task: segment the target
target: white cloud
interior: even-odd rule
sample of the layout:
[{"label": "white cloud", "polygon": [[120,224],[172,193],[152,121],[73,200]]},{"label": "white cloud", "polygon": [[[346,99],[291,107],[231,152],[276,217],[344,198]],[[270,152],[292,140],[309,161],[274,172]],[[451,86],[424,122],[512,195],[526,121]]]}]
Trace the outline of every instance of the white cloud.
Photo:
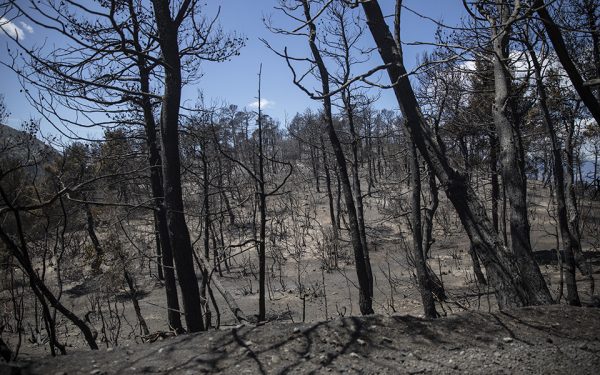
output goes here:
[{"label": "white cloud", "polygon": [[14,22],[4,17],[0,17],[0,34],[4,34],[9,36],[10,38],[17,39],[25,39],[26,32],[33,33],[33,28],[29,25],[24,22],[20,21],[21,27],[17,26]]},{"label": "white cloud", "polygon": [[471,60],[467,60],[460,63],[459,66],[462,70],[469,71],[475,71],[476,67],[476,65],[475,61]]},{"label": "white cloud", "polygon": [[[261,109],[271,108],[275,105],[275,101],[271,101],[265,98],[261,98],[260,105],[261,103]],[[258,100],[256,100],[248,104],[249,107],[254,108],[258,108]]]},{"label": "white cloud", "polygon": [[33,27],[26,23],[22,21],[20,21],[20,23],[21,27],[29,33],[33,33],[34,31]]},{"label": "white cloud", "polygon": [[0,34],[4,34],[14,39],[25,39],[25,32],[18,26],[8,19],[0,16]]}]

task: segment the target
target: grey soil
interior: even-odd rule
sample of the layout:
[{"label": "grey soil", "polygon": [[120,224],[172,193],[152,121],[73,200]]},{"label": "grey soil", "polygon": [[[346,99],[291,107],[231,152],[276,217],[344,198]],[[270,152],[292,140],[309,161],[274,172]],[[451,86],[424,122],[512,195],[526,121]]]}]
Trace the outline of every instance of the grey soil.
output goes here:
[{"label": "grey soil", "polygon": [[350,317],[310,324],[271,323],[260,326],[241,326],[233,329],[181,336],[147,344],[96,351],[74,352],[63,357],[37,359],[33,362],[22,364],[27,374],[89,374],[152,373],[187,374],[214,372],[237,374],[284,373],[359,373],[374,374],[459,373],[600,374],[600,308],[576,308],[563,305],[550,306],[525,308],[493,313],[467,312],[436,320],[427,320],[410,316],[390,316]]}]

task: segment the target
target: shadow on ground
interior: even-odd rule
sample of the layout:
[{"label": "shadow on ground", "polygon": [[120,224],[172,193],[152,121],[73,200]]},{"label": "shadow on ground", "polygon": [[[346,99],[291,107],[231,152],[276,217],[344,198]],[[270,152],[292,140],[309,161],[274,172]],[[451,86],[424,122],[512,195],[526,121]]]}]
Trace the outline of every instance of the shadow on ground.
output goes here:
[{"label": "shadow on ground", "polygon": [[557,306],[533,307],[493,313],[468,312],[433,321],[410,316],[383,316],[352,317],[312,324],[271,323],[260,326],[241,326],[228,330],[186,335],[151,344],[72,354],[57,359],[45,358],[28,363],[28,374],[50,374],[54,373],[79,374],[157,373],[176,374],[207,373],[215,372],[235,374],[286,374],[330,372],[335,373],[498,373],[545,373],[596,374],[600,366],[600,309]]}]

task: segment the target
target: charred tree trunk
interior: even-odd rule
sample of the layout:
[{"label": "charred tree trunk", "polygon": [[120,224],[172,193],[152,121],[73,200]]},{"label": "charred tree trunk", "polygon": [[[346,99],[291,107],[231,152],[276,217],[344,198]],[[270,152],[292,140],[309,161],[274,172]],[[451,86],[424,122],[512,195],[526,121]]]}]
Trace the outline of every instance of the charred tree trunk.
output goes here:
[{"label": "charred tree trunk", "polygon": [[416,272],[418,285],[423,305],[425,316],[428,318],[435,318],[439,316],[436,310],[434,297],[432,291],[432,285],[427,268],[427,263],[424,255],[422,243],[421,206],[421,176],[419,168],[419,159],[416,147],[410,138],[409,134],[406,135],[410,143],[410,165],[411,199],[411,207],[412,211],[411,216],[413,240],[413,256]]},{"label": "charred tree trunk", "polygon": [[370,197],[377,181],[377,178],[375,168],[376,165],[373,159],[372,129],[372,125],[370,120],[368,117],[365,124],[366,128],[365,130],[366,136],[366,141],[365,139],[366,147],[365,151],[367,158],[367,169],[368,173],[367,190],[367,195]]},{"label": "charred tree trunk", "polygon": [[564,246],[567,294],[568,304],[577,306],[581,305],[578,293],[575,272],[575,261],[574,254],[580,246],[577,236],[570,231],[566,202],[565,185],[562,154],[560,145],[548,105],[546,90],[541,75],[542,70],[533,47],[528,43],[527,47],[534,67],[536,81],[539,98],[539,104],[548,135],[550,139],[553,159],[553,171],[558,221],[560,233]]},{"label": "charred tree trunk", "polygon": [[332,228],[333,236],[333,245],[334,247],[333,252],[334,260],[333,267],[336,268],[338,267],[338,260],[339,238],[339,228],[337,223],[335,210],[334,203],[334,198],[332,188],[331,174],[329,168],[328,162],[327,153],[322,135],[320,135],[320,142],[322,150],[323,160],[323,166],[325,174],[326,180],[326,187],[329,205],[330,220]]},{"label": "charred tree trunk", "polygon": [[183,301],[187,331],[192,332],[204,330],[199,288],[193,261],[193,251],[184,214],[180,171],[179,136],[178,131],[182,81],[181,74],[181,64],[178,43],[178,23],[171,18],[169,2],[153,0],[154,14],[157,26],[159,42],[164,62],[165,72],[161,119],[161,143],[164,198],[170,240]]},{"label": "charred tree trunk", "polygon": [[[566,200],[568,213],[569,227],[570,232],[575,236],[579,244],[581,243],[581,236],[579,224],[580,218],[579,206],[575,189],[575,159],[574,140],[575,124],[573,119],[567,126],[567,135],[565,141],[564,148],[566,158],[565,179]],[[574,249],[575,263],[582,273],[587,275],[590,284],[590,288],[592,295],[595,289],[595,282],[590,263],[586,264],[585,258],[580,246]]]},{"label": "charred tree trunk", "polygon": [[[93,247],[95,252],[95,257],[92,263],[92,269],[95,273],[99,273],[103,258],[104,252],[96,233],[96,226],[94,217],[89,204],[86,202],[84,204],[84,209],[86,216],[86,228],[89,237],[92,242]],[[88,200],[84,192],[82,195],[84,201]]]},{"label": "charred tree trunk", "polygon": [[324,110],[323,115],[329,137],[334,153],[336,160],[345,202],[350,230],[351,240],[354,252],[356,269],[359,287],[359,304],[361,313],[365,315],[374,313],[372,306],[372,285],[370,281],[372,277],[369,272],[370,266],[366,265],[367,259],[363,247],[360,233],[360,229],[345,157],[338,136],[334,127],[332,116],[332,108],[329,85],[329,74],[316,43],[316,27],[312,20],[308,0],[302,0],[305,18],[309,29],[309,45],[317,66],[324,96],[323,102]]},{"label": "charred tree trunk", "polygon": [[529,284],[541,294],[545,294],[547,301],[552,299],[549,291],[537,264],[534,259],[530,239],[530,227],[527,206],[525,166],[520,154],[519,146],[521,142],[520,138],[519,125],[515,120],[511,121],[508,113],[512,99],[510,95],[511,85],[509,67],[509,49],[510,26],[513,21],[513,15],[507,3],[498,0],[496,4],[498,18],[489,17],[492,36],[491,42],[494,54],[493,63],[495,97],[492,109],[493,120],[498,138],[500,153],[500,163],[502,179],[509,202],[510,212],[509,220],[510,232],[510,247],[516,260],[520,276],[525,284]]},{"label": "charred tree trunk", "polygon": [[486,212],[486,209],[462,174],[452,168],[422,115],[403,62],[402,52],[389,30],[377,0],[360,3],[365,13],[370,31],[378,47],[390,79],[394,85],[393,89],[401,109],[406,119],[406,125],[422,156],[435,173],[458,214],[464,228],[473,244],[479,252],[479,256],[488,273],[488,281],[495,290],[497,301],[500,308],[551,303],[552,301],[546,288],[528,284],[518,277],[519,271],[514,258],[501,243]]},{"label": "charred tree trunk", "polygon": [[336,201],[336,222],[338,226],[338,230],[342,230],[342,221],[343,215],[341,203],[342,197],[341,182],[340,177],[337,166],[334,169],[334,171],[336,179],[336,195],[335,193]]},{"label": "charred tree trunk", "polygon": [[137,295],[137,289],[133,280],[131,276],[124,266],[124,277],[129,289],[129,293],[134,309],[137,318],[141,329],[144,335],[149,335],[150,331],[149,330],[146,322],[141,312]]},{"label": "charred tree trunk", "polygon": [[259,74],[258,99],[258,158],[258,188],[260,216],[259,241],[259,307],[258,322],[266,321],[266,233],[267,217],[266,206],[266,197],[264,174],[263,136],[261,104],[261,83],[262,65],[261,63]]},{"label": "charred tree trunk", "polygon": [[[217,278],[212,278],[213,271],[208,273],[209,278],[207,283],[210,285],[214,285],[217,290],[223,297],[228,307],[236,319],[240,323],[249,322],[249,320],[239,306],[233,297],[222,285]],[[208,259],[204,259],[200,256],[194,255],[195,259],[198,265],[198,268],[203,269],[210,270]]]},{"label": "charred tree trunk", "polygon": [[[205,258],[210,262],[210,232],[211,228],[210,207],[210,185],[209,166],[206,153],[207,152],[205,143],[202,146],[201,157],[203,169],[203,200],[204,222],[203,241]],[[201,268],[202,276],[201,288],[200,289],[202,305],[205,313],[205,326],[208,330],[211,326],[211,313],[209,301],[207,296],[208,288],[209,276],[208,274],[209,270],[205,268]],[[218,260],[216,254],[213,258],[213,263],[217,264]]]},{"label": "charred tree trunk", "polygon": [[544,0],[536,0],[532,6],[536,8],[537,13],[544,25],[547,34],[550,40],[556,54],[567,74],[575,89],[589,111],[595,119],[596,123],[600,124],[600,101],[594,96],[590,87],[584,85],[583,79],[576,66],[571,58],[564,40],[559,26],[553,20],[547,8]]},{"label": "charred tree trunk", "polygon": [[[173,263],[173,252],[170,241],[166,208],[164,201],[164,192],[162,170],[162,163],[157,136],[157,126],[153,111],[153,106],[150,96],[144,94],[140,99],[140,105],[143,113],[145,134],[149,155],[148,159],[150,168],[150,179],[152,195],[156,209],[154,213],[157,246],[157,254],[159,255],[158,266],[159,278],[164,279],[167,304],[167,318],[169,327],[178,333],[183,332],[181,320],[179,302]],[[136,62],[138,67],[140,78],[140,91],[145,94],[150,92],[150,70],[138,37],[140,33],[139,24],[135,10],[130,5],[129,9],[132,20],[134,47],[138,53]]]},{"label": "charred tree trunk", "polygon": [[316,192],[319,193],[321,192],[320,185],[320,179],[319,177],[320,173],[320,169],[317,150],[311,145],[310,147],[309,145],[310,154],[310,158],[312,167],[313,175],[315,181],[316,187]]},{"label": "charred tree trunk", "polygon": [[[161,264],[160,268],[163,272],[165,284],[165,290],[167,302],[167,317],[170,328],[179,333],[184,331],[181,320],[179,302],[175,276],[175,270],[173,264],[173,252],[169,235],[168,222],[166,208],[164,201],[164,194],[162,170],[162,162],[158,145],[157,134],[157,127],[154,115],[152,109],[152,104],[149,97],[145,96],[140,99],[144,117],[144,124],[146,139],[149,155],[150,175],[151,189],[156,209],[155,214],[155,223],[157,231],[157,238],[159,242],[156,248],[160,247],[161,253]],[[143,64],[140,60],[140,79],[142,92],[149,92],[150,87],[149,82],[149,72],[144,68]]]},{"label": "charred tree trunk", "polygon": [[[159,280],[164,281],[164,274],[162,260],[162,251],[160,235],[158,223],[158,213],[155,211],[153,214],[155,242],[156,250],[157,275]],[[160,207],[156,207],[157,211]],[[155,198],[154,195],[153,193],[153,198]]]},{"label": "charred tree trunk", "polygon": [[473,271],[477,280],[477,282],[483,285],[487,285],[487,282],[485,277],[481,269],[479,258],[478,259],[476,248],[475,250],[472,244],[471,245],[469,249],[469,254],[471,258],[472,261]]},{"label": "charred tree trunk", "polygon": [[[598,0],[584,0],[583,2],[587,23],[592,41],[593,55],[593,59],[595,67],[595,76],[596,80],[600,80],[600,36],[599,21],[600,15],[598,11],[600,4]],[[600,102],[600,90],[596,89],[596,97],[599,104]],[[600,182],[595,176],[595,182],[598,190]]]},{"label": "charred tree trunk", "polygon": [[[204,222],[203,245],[204,243],[204,256],[208,259],[210,259],[210,238],[209,236],[211,223],[210,216],[210,198],[209,194],[210,186],[208,165],[205,146],[204,145],[201,153],[201,157],[203,168],[203,200]],[[213,259],[213,261],[217,261],[217,259]]]},{"label": "charred tree trunk", "polygon": [[500,189],[498,175],[498,142],[494,130],[490,130],[489,140],[490,150],[490,169],[491,191],[491,199],[492,221],[493,227],[496,233],[499,233],[499,208],[498,204],[500,197]]},{"label": "charred tree trunk", "polygon": [[[235,214],[231,206],[229,199],[225,190],[221,188],[219,193],[222,199],[222,201],[225,205],[229,219],[229,226],[235,226]],[[223,170],[221,158],[217,159],[219,171],[219,186],[222,187],[224,186],[223,177]]]},{"label": "charred tree trunk", "polygon": [[[363,251],[369,284],[369,294],[373,296],[373,279],[367,242],[365,221],[364,218],[364,209],[362,191],[360,177],[360,170],[358,154],[359,144],[360,138],[356,131],[354,118],[354,113],[351,101],[351,96],[347,89],[342,92],[342,99],[344,104],[344,108],[348,119],[349,128],[352,139],[351,149],[352,155],[352,173],[354,181],[354,192],[356,208],[356,214],[359,228],[361,243]],[[370,147],[367,143],[366,151],[367,153],[369,176],[368,189],[370,195],[371,175],[371,164]]]},{"label": "charred tree trunk", "polygon": [[432,245],[436,241],[433,237],[434,218],[439,204],[439,191],[434,173],[429,167],[427,168],[428,176],[429,197],[430,201],[425,210],[425,219],[423,231],[424,235],[423,242],[423,252],[425,259],[429,258]]}]

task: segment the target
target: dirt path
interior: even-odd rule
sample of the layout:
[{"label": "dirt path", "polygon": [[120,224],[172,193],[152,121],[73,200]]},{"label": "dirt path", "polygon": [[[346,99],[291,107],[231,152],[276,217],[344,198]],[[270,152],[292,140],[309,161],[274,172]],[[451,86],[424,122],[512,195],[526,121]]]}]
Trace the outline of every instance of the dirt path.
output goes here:
[{"label": "dirt path", "polygon": [[192,374],[206,372],[219,372],[236,374],[283,373],[433,373],[491,373],[600,374],[600,309],[562,306],[550,306],[519,309],[506,312],[482,313],[470,312],[432,321],[409,316],[373,317],[352,317],[311,324],[275,323],[257,327],[244,327],[193,335],[184,335],[155,343],[95,352],[75,352],[60,358],[46,358],[30,363],[25,373],[34,374],[92,374],[147,373]]}]

